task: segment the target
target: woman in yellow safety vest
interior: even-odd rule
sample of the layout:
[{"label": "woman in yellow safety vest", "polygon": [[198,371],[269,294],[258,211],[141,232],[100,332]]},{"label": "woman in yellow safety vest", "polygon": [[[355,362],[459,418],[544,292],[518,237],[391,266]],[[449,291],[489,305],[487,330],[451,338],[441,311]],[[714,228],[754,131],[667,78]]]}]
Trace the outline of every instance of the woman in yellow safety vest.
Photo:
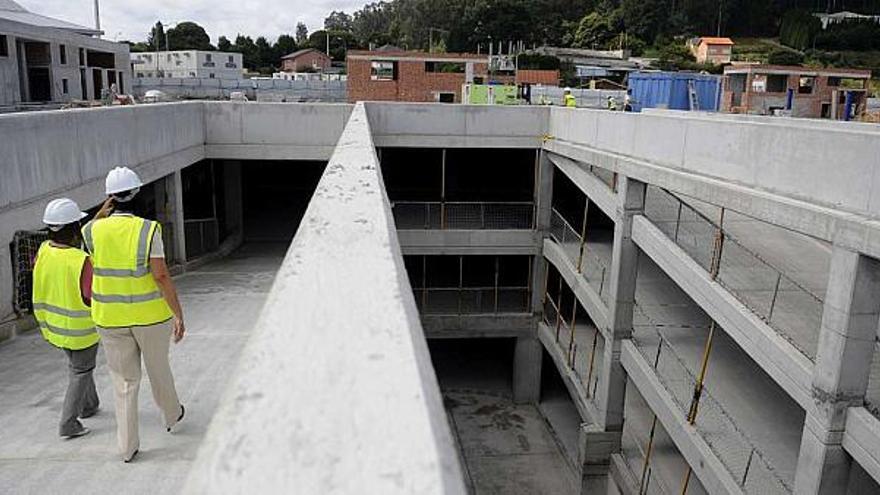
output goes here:
[{"label": "woman in yellow safety vest", "polygon": [[90,431],[77,419],[91,417],[98,411],[99,402],[93,378],[99,339],[90,311],[92,266],[88,255],[81,249],[80,220],[86,216],[74,201],[64,198],[51,201],[46,207],[43,220],[49,229],[49,240],[40,245],[33,274],[33,310],[43,336],[50,343],[64,351],[68,359],[69,377],[59,429],[60,436],[72,438],[85,435]]},{"label": "woman in yellow safety vest", "polygon": [[118,167],[110,171],[105,182],[108,198],[95,220],[83,226],[83,239],[94,264],[93,275],[92,317],[101,336],[115,392],[118,446],[124,462],[130,462],[139,451],[138,416],[138,392],[141,376],[142,359],[149,377],[154,399],[160,409],[168,432],[183,419],[185,410],[179,400],[169,362],[169,341],[179,342],[184,336],[183,312],[165,262],[160,223],[134,215],[132,203],[142,184],[136,173],[126,167]]}]

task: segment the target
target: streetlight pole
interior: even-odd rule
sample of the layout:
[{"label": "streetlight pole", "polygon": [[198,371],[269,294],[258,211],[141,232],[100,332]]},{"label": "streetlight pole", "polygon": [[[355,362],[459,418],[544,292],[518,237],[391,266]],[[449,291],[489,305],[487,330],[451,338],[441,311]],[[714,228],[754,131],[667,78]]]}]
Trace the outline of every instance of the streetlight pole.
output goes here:
[{"label": "streetlight pole", "polygon": [[[101,31],[100,15],[99,3],[99,0],[94,0],[94,7],[95,23],[95,27],[96,31]],[[100,38],[100,33],[98,35]]]}]

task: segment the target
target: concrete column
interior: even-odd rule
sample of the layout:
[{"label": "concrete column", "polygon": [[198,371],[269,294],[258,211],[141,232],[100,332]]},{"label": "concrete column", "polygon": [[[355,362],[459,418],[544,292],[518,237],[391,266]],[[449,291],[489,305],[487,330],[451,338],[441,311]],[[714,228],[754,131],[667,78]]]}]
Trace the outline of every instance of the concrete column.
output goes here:
[{"label": "concrete column", "polygon": [[240,161],[222,161],[223,171],[224,205],[221,206],[224,208],[226,231],[224,234],[228,237],[238,236],[243,238],[243,202],[242,179],[242,165]]},{"label": "concrete column", "polygon": [[[541,235],[537,237],[537,252],[542,253],[543,240],[547,235],[550,226],[553,185],[554,165],[547,156],[545,151],[541,150],[537,153],[536,160],[535,187],[534,199],[535,205],[535,223],[536,229]],[[547,269],[547,261],[540,255],[535,257],[532,272],[532,311],[539,316],[543,310],[541,303]]]},{"label": "concrete column", "polygon": [[583,424],[580,428],[579,437],[578,462],[581,472],[581,494],[586,495],[608,493],[608,473],[611,455],[620,451],[620,434],[616,432],[606,432],[600,426],[593,424]]},{"label": "concrete column", "polygon": [[866,393],[880,314],[880,262],[834,245],[824,306],[813,378],[813,397],[816,407],[807,414],[801,445],[795,482],[795,494],[825,494],[846,493],[851,460],[841,446],[847,411],[849,407],[862,405]]},{"label": "concrete column", "polygon": [[619,176],[610,283],[609,316],[605,345],[597,396],[600,413],[599,423],[607,431],[620,431],[622,427],[625,389],[625,374],[620,362],[621,342],[631,336],[638,261],[638,249],[632,239],[632,222],[633,216],[644,212],[645,184],[624,176]]},{"label": "concrete column", "polygon": [[181,265],[185,265],[187,260],[186,253],[185,225],[184,220],[182,175],[179,169],[165,178],[165,214],[165,219],[173,225],[173,237],[171,246],[166,246],[166,250],[171,250],[175,261]]},{"label": "concrete column", "polygon": [[518,337],[516,341],[513,368],[513,395],[515,403],[537,403],[540,397],[542,356],[543,347],[537,337]]}]

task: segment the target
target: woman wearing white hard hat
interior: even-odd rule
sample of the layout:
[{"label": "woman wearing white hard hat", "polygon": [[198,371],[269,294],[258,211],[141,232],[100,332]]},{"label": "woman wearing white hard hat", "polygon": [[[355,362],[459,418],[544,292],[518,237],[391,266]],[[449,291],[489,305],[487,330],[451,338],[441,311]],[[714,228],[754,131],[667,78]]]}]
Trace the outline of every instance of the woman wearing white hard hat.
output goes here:
[{"label": "woman wearing white hard hat", "polygon": [[97,413],[99,402],[93,378],[99,339],[90,312],[92,267],[88,254],[81,250],[80,221],[86,216],[74,201],[63,197],[52,201],[46,206],[43,221],[49,229],[49,240],[40,245],[33,274],[33,303],[34,313],[44,338],[50,343],[64,351],[68,359],[69,379],[62,410],[59,432],[61,436],[70,438],[82,436],[90,432],[77,418],[87,418]]},{"label": "woman wearing white hard hat", "polygon": [[161,411],[168,432],[184,418],[184,407],[179,401],[169,362],[169,346],[172,336],[175,343],[183,338],[185,331],[182,311],[175,287],[166,265],[160,223],[135,216],[133,201],[143,184],[136,173],[126,167],[117,167],[110,171],[106,179],[107,200],[95,220],[83,227],[83,238],[94,263],[92,315],[103,342],[115,393],[118,446],[124,462],[130,462],[139,451],[138,398],[142,359],[148,375],[154,399]]}]

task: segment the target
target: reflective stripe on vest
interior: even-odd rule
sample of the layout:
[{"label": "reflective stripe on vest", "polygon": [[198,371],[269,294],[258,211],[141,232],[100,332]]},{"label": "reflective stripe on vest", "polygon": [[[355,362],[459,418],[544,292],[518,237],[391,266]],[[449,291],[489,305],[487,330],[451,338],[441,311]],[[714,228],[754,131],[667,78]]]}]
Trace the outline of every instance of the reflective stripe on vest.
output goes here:
[{"label": "reflective stripe on vest", "polygon": [[82,250],[75,248],[58,248],[45,241],[39,250],[33,276],[33,305],[34,313],[44,338],[53,345],[64,349],[79,350],[93,346],[100,340],[91,317],[91,310],[82,300],[80,281],[83,266],[88,256]]},{"label": "reflective stripe on vest", "polygon": [[172,315],[149,269],[149,254],[153,235],[162,235],[159,223],[128,215],[114,215],[88,224],[83,229],[84,238],[92,254],[93,272],[92,316],[98,326],[107,328],[151,325],[168,320]]}]

